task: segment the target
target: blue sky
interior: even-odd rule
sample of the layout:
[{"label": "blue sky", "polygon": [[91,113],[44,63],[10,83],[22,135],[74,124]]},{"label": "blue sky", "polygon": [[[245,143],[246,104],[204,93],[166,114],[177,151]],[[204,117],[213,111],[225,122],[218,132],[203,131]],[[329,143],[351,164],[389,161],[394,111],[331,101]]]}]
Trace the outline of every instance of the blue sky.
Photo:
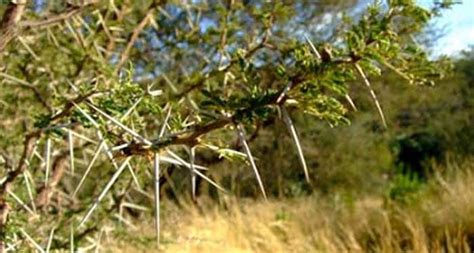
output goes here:
[{"label": "blue sky", "polygon": [[[443,11],[443,17],[439,18],[435,21],[436,26],[443,28],[445,28],[445,36],[438,41],[437,49],[438,53],[435,54],[455,54],[464,49],[468,49],[469,45],[474,45],[474,0],[463,0],[461,4],[455,5],[452,9]],[[433,1],[431,0],[417,0],[417,2],[424,6],[431,6]]]}]

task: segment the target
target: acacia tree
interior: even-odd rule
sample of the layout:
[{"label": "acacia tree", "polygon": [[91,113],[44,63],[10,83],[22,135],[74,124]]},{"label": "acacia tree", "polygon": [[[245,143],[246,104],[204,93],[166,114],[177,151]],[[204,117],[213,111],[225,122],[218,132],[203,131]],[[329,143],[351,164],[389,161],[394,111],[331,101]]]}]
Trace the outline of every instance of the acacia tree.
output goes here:
[{"label": "acacia tree", "polygon": [[65,248],[69,245],[84,246],[84,237],[98,230],[103,222],[97,218],[112,218],[111,212],[118,210],[120,220],[127,220],[124,207],[132,214],[149,205],[155,206],[156,224],[159,231],[159,208],[160,186],[166,175],[160,172],[160,166],[176,165],[188,169],[190,176],[179,179],[191,182],[191,196],[195,198],[197,178],[201,178],[222,191],[227,191],[208,176],[205,168],[193,162],[201,150],[210,150],[226,158],[240,157],[247,160],[262,194],[266,199],[266,191],[248,144],[248,132],[257,133],[262,120],[277,116],[285,122],[307,182],[315,181],[307,167],[296,129],[290,116],[293,111],[302,111],[334,126],[348,123],[347,112],[358,107],[351,99],[351,85],[365,85],[385,126],[383,111],[371,86],[370,77],[386,69],[399,74],[410,84],[430,85],[443,75],[444,61],[431,61],[414,38],[434,15],[438,15],[441,9],[450,6],[451,1],[440,2],[430,10],[419,7],[411,0],[392,0],[364,6],[363,13],[350,12],[349,7],[361,5],[356,1],[283,1],[275,3],[257,0],[199,1],[122,1],[34,2],[16,0],[6,6],[0,26],[0,49],[2,53],[0,107],[2,115],[0,145],[4,168],[0,188],[0,250],[31,246],[40,249]]}]

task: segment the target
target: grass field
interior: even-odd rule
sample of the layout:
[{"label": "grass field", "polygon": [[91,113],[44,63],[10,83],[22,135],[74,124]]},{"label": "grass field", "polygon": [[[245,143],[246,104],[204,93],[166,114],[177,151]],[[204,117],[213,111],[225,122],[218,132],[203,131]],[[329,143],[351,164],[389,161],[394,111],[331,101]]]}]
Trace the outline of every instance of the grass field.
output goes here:
[{"label": "grass field", "polygon": [[[266,202],[262,200],[249,200],[223,199],[218,206],[202,199],[199,208],[188,205],[178,208],[173,203],[163,203],[162,226],[160,252],[350,252],[414,252],[418,253],[453,252],[470,252],[474,245],[474,166],[471,160],[460,165],[452,164],[439,169],[443,173],[432,178],[415,192],[406,195],[403,200],[393,201],[386,196],[366,196],[354,197],[348,193],[334,193],[327,196],[312,196],[294,199],[276,199]],[[153,220],[134,224],[135,228],[124,227],[128,234],[115,231],[105,234],[101,248],[111,252],[157,252],[154,239]]]}]

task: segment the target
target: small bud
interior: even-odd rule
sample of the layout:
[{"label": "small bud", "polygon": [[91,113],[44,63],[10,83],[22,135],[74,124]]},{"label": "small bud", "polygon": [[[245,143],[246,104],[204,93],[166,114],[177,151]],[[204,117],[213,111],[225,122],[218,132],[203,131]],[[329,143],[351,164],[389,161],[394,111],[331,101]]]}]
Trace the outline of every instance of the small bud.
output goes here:
[{"label": "small bud", "polygon": [[320,52],[322,61],[326,63],[331,61],[332,59],[332,49],[329,44],[325,44],[321,50]]}]

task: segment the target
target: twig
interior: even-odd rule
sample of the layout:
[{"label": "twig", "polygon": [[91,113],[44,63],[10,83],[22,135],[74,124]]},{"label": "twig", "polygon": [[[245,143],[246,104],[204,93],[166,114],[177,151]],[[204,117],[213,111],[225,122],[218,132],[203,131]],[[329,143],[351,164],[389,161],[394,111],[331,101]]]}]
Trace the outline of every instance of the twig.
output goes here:
[{"label": "twig", "polygon": [[154,13],[156,7],[155,3],[152,3],[152,4],[148,9],[145,15],[145,16],[135,28],[130,36],[128,40],[128,43],[126,47],[122,53],[119,61],[115,68],[115,73],[118,73],[129,56],[131,50],[134,45],[136,40],[137,40],[139,35],[153,17],[153,13]]},{"label": "twig", "polygon": [[95,0],[93,1],[84,1],[81,5],[68,7],[65,11],[59,14],[52,16],[47,17],[43,20],[34,21],[30,20],[26,20],[19,23],[19,26],[25,29],[31,29],[44,28],[55,24],[66,20],[80,13],[86,9],[86,8],[95,4],[99,1]]},{"label": "twig", "polygon": [[[41,136],[45,130],[43,129],[38,129],[26,135],[24,141],[22,154],[20,158],[19,162],[17,166],[14,170],[10,170],[7,174],[6,178],[0,185],[0,252],[4,250],[5,227],[9,213],[9,206],[5,198],[5,194],[11,190],[13,183],[27,168],[28,164],[28,160],[32,154],[37,141]],[[75,103],[79,103],[95,92],[92,92],[85,95],[79,96],[72,101],[68,102],[64,107],[62,111],[51,118],[52,123],[57,120],[69,115],[72,110]]]},{"label": "twig", "polygon": [[35,201],[38,208],[44,207],[48,205],[55,188],[59,183],[62,178],[67,166],[69,153],[68,151],[64,151],[58,155],[55,160],[52,166],[52,172],[51,179],[42,186],[39,190]]},{"label": "twig", "polygon": [[49,112],[53,111],[51,106],[48,103],[46,98],[44,98],[39,89],[34,85],[26,81],[13,76],[6,73],[0,72],[0,76],[12,82],[14,82],[20,85],[20,86],[31,90],[42,106],[46,108]]}]

